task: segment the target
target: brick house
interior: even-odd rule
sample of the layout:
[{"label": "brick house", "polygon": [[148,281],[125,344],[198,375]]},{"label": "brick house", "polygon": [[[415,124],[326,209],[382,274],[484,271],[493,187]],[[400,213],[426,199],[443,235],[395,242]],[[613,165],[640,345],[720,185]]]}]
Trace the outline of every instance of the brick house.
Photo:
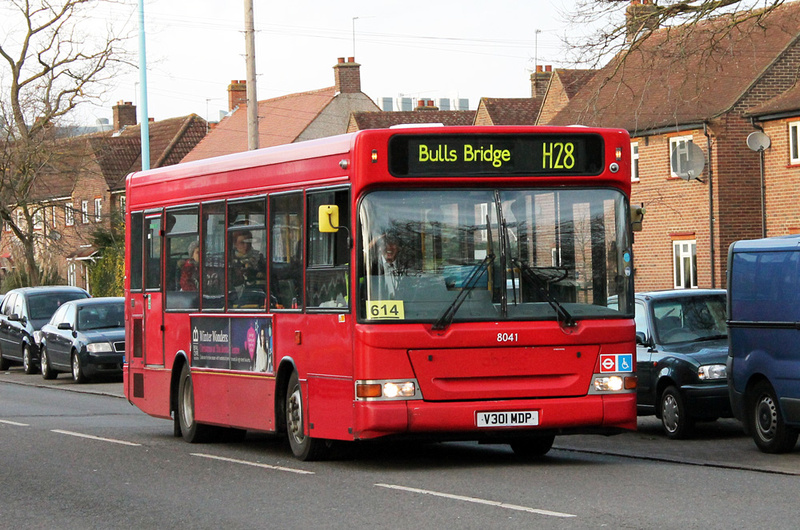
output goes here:
[{"label": "brick house", "polygon": [[[334,68],[334,86],[306,92],[291,94],[258,102],[259,132],[259,148],[268,147],[346,133],[351,112],[379,110],[377,105],[361,91],[360,65],[351,57],[346,60],[340,57]],[[245,81],[232,81],[228,88],[229,114],[181,161],[186,162],[248,150],[247,132],[246,87]]]},{"label": "brick house", "polygon": [[[797,108],[798,98],[789,99],[800,74],[800,2],[790,2],[761,17],[756,12],[732,25],[732,15],[721,16],[692,26],[654,29],[647,39],[639,42],[633,35],[624,63],[617,57],[596,73],[553,118],[540,120],[541,124],[619,127],[629,131],[632,138],[633,175],[632,202],[646,205],[643,231],[636,234],[635,242],[637,290],[646,290],[679,287],[725,287],[727,247],[735,240],[761,236],[760,156],[746,147],[747,136],[759,128],[754,115],[765,117],[764,128],[787,128],[787,122],[775,114],[779,107],[766,105],[784,102],[782,109]],[[773,153],[766,153],[770,171],[777,170],[767,183],[774,187],[774,179],[789,178],[793,171],[786,159],[773,161]],[[692,150],[706,163],[701,174],[685,180],[671,170],[685,170]],[[783,223],[770,214],[775,231],[800,228],[800,222]],[[785,191],[768,194],[768,211]],[[651,6],[650,0],[635,0],[629,9]],[[671,165],[671,152],[676,151],[676,168]],[[784,198],[787,208],[792,198]]]},{"label": "brick house", "polygon": [[[36,184],[31,199],[37,217],[35,248],[39,260],[54,268],[71,285],[88,288],[88,265],[98,251],[90,245],[91,234],[101,227],[110,227],[113,217],[124,210],[125,176],[141,168],[141,151],[140,128],[136,119],[136,107],[129,102],[120,101],[113,109],[113,130],[60,139],[56,142],[54,155]],[[193,115],[156,121],[149,123],[151,167],[156,168],[178,163],[206,134],[207,124],[201,117]],[[0,253],[11,267],[20,264],[18,242],[6,225],[0,238]]]}]

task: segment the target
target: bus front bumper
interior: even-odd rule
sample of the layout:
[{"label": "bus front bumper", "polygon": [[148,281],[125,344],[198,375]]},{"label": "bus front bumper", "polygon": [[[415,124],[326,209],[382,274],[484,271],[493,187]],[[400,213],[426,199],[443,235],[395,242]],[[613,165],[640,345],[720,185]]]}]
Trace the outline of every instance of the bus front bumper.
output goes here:
[{"label": "bus front bumper", "polygon": [[[373,402],[361,401],[355,403],[355,439],[369,439],[394,435],[407,435],[446,439],[455,434],[461,439],[479,439],[486,437],[518,436],[522,434],[533,435],[538,431],[561,434],[615,434],[625,430],[636,430],[636,393],[624,393],[613,395],[591,395],[582,397],[484,401],[449,402],[429,402],[418,400],[391,402]],[[518,425],[512,425],[514,418],[524,416],[528,420]],[[498,418],[503,425],[495,427]],[[534,421],[527,413],[533,413]]]}]

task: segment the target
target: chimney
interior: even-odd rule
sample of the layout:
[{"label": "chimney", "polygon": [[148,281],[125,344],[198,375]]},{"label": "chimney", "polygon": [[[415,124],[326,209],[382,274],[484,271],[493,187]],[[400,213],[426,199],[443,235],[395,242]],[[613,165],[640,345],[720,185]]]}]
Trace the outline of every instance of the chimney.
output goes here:
[{"label": "chimney", "polygon": [[130,102],[125,102],[121,100],[112,108],[113,112],[113,130],[118,131],[127,126],[132,126],[137,124],[136,111],[136,107]]},{"label": "chimney", "polygon": [[349,57],[346,62],[344,57],[340,57],[337,64],[333,67],[335,72],[335,89],[336,93],[361,93],[360,74],[360,64],[355,62],[354,57]]},{"label": "chimney", "polygon": [[246,80],[232,80],[228,87],[228,91],[229,111],[231,111],[237,107],[247,103],[246,86]]},{"label": "chimney", "polygon": [[632,42],[643,33],[652,31],[658,27],[657,7],[653,4],[652,0],[632,0],[626,11],[626,41]]},{"label": "chimney", "polygon": [[433,100],[419,99],[417,106],[415,109],[417,111],[437,111],[440,109],[435,106]]},{"label": "chimney", "polygon": [[548,85],[552,74],[552,65],[541,66],[543,65],[537,65],[535,73],[531,74],[530,78],[531,80],[531,98],[544,98],[546,94]]}]

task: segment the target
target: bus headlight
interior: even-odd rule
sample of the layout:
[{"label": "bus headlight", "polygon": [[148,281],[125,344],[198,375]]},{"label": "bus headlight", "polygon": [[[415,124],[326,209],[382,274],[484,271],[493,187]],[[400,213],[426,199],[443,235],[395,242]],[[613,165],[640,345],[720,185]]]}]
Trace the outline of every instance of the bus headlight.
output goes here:
[{"label": "bus headlight", "polygon": [[698,371],[698,375],[701,380],[713,380],[726,379],[726,364],[713,364],[711,365],[704,365],[699,367]]},{"label": "bus headlight", "polygon": [[356,398],[360,400],[396,400],[421,399],[416,380],[373,380],[365,381],[356,381]]},{"label": "bus headlight", "polygon": [[595,376],[593,382],[593,393],[606,392],[622,392],[635,391],[637,387],[637,377],[634,375],[609,375],[605,376]]}]

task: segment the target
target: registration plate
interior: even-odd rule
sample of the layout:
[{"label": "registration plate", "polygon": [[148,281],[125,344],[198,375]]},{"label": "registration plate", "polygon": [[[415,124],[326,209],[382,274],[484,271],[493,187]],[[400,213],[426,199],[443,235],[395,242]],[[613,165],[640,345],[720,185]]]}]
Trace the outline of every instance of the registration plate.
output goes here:
[{"label": "registration plate", "polygon": [[518,411],[496,412],[477,412],[476,416],[477,427],[503,427],[526,426],[535,426],[539,425],[539,411],[534,410],[532,411]]}]

